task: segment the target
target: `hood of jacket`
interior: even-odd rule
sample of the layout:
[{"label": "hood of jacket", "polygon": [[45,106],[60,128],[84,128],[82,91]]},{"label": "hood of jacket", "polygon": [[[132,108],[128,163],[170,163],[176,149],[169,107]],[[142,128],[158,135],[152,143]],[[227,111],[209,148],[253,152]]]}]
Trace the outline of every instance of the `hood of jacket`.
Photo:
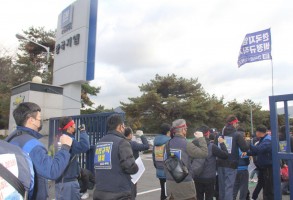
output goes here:
[{"label": "hood of jacket", "polygon": [[171,139],[169,136],[165,135],[159,135],[155,137],[154,142],[154,146],[160,146],[166,143]]},{"label": "hood of jacket", "polygon": [[230,125],[228,125],[225,127],[223,132],[224,136],[228,136],[237,131],[234,126],[229,124]]}]

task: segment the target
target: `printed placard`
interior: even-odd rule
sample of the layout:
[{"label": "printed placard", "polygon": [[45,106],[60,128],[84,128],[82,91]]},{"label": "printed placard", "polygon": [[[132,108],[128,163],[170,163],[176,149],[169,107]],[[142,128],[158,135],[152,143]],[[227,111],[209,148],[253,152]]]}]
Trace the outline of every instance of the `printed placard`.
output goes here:
[{"label": "printed placard", "polygon": [[94,168],[97,169],[110,169],[112,168],[111,155],[113,142],[98,142],[96,146],[96,148],[94,160]]},{"label": "printed placard", "polygon": [[[233,138],[229,136],[224,136],[224,142],[227,148],[229,154],[230,152],[231,154],[232,149],[232,145],[233,139],[232,141]],[[218,145],[220,148],[220,143]]]},{"label": "printed placard", "polygon": [[[9,184],[6,180],[1,177],[0,178],[0,187],[1,185],[0,192],[0,199],[22,199],[21,195],[20,195],[14,187]],[[18,177],[18,170],[17,161],[15,155],[16,154],[1,154],[0,157],[0,163],[5,167],[13,174],[17,177]]]},{"label": "printed placard", "polygon": [[155,161],[163,161],[164,159],[164,149],[165,145],[160,145],[162,146],[155,146],[154,149],[154,153]]},{"label": "printed placard", "polygon": [[174,155],[181,160],[181,150],[179,149],[170,149],[171,156],[175,156]]},{"label": "printed placard", "polygon": [[287,148],[287,141],[279,141],[279,146],[280,150],[278,151],[282,152],[286,152]]}]

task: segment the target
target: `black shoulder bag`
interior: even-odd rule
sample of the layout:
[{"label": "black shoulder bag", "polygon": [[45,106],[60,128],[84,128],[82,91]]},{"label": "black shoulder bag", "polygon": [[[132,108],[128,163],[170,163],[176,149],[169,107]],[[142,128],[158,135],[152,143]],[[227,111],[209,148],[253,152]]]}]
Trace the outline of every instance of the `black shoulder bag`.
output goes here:
[{"label": "black shoulder bag", "polygon": [[187,168],[183,162],[178,157],[174,155],[171,155],[170,150],[169,142],[166,144],[166,148],[167,158],[164,162],[165,166],[177,184],[183,181],[188,174],[189,173]]}]

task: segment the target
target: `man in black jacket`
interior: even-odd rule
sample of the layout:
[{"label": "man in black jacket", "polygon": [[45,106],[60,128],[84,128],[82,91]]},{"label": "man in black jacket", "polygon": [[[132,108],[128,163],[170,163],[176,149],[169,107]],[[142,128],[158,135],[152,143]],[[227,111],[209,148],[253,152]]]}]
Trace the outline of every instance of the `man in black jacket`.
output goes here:
[{"label": "man in black jacket", "polygon": [[96,148],[94,161],[95,165],[95,169],[96,185],[93,197],[94,200],[100,200],[131,199],[131,179],[130,175],[137,173],[138,167],[135,161],[131,147],[130,143],[126,140],[124,135],[125,127],[123,120],[121,116],[117,114],[112,114],[107,120],[107,127],[108,131],[106,135],[97,143]]},{"label": "man in black jacket", "polygon": [[225,160],[221,159],[217,159],[218,171],[219,194],[219,200],[233,200],[233,190],[234,184],[236,177],[239,158],[239,147],[242,152],[246,152],[249,148],[249,146],[245,140],[239,132],[237,132],[238,120],[234,115],[229,115],[226,121],[226,125],[223,129],[222,134],[218,135],[225,140],[228,152],[228,159]]},{"label": "man in black jacket", "polygon": [[[128,126],[125,130],[125,131],[124,135],[129,142],[130,142],[133,152],[134,157],[136,160],[139,156],[139,152],[142,151],[144,151],[149,149],[149,144],[146,137],[143,135],[143,131],[139,130],[136,131],[136,135],[140,137],[142,142],[143,143],[139,143],[137,142],[132,140],[133,136],[133,132],[131,128],[129,127]],[[132,184],[132,199],[135,199],[137,194],[137,182],[136,184]]]},{"label": "man in black jacket", "polygon": [[142,151],[144,151],[149,149],[149,144],[146,137],[143,135],[143,131],[139,130],[136,131],[136,135],[141,138],[142,143],[138,143],[138,142],[132,140],[133,136],[133,132],[131,128],[129,127],[128,126],[125,130],[125,131],[124,135],[129,142],[130,142],[133,152],[134,157],[136,160],[139,156],[139,152]]}]

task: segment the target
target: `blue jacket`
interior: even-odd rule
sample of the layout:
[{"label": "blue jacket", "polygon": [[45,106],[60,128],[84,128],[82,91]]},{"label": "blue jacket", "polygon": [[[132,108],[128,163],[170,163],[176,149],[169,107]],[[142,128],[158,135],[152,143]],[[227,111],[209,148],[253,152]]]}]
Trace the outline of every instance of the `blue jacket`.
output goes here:
[{"label": "blue jacket", "polygon": [[135,141],[129,141],[131,145],[133,151],[133,155],[136,160],[139,156],[139,152],[141,151],[144,151],[149,149],[149,144],[145,136],[143,134],[141,137],[142,144]]},{"label": "blue jacket", "polygon": [[164,148],[166,143],[171,139],[169,136],[160,134],[161,135],[156,136],[154,140],[153,153],[152,152],[153,162],[156,169],[156,174],[157,178],[166,178],[166,176],[164,170],[164,161],[163,163],[164,157],[163,158],[164,152]]},{"label": "blue jacket", "polygon": [[71,156],[70,157],[70,163],[64,174],[59,178],[56,181],[56,183],[73,181],[77,179],[80,173],[80,167],[77,158],[79,157],[75,155],[87,152],[88,151],[90,147],[89,138],[88,134],[84,131],[83,130],[80,134],[80,140],[78,141],[76,140],[74,135],[70,134],[65,131],[64,131],[61,133],[67,135],[73,139],[73,142],[70,151]]},{"label": "blue jacket", "polygon": [[272,166],[272,149],[271,136],[267,134],[265,136],[261,138],[259,142],[256,146],[251,144],[250,146],[250,150],[248,151],[248,155],[253,156],[257,156],[256,164],[260,169],[270,167]]},{"label": "blue jacket", "polygon": [[246,156],[241,157],[243,152],[239,149],[239,155],[240,157],[238,165],[238,171],[241,170],[248,170],[248,166],[250,162],[249,158],[250,157],[246,155]]},{"label": "blue jacket", "polygon": [[[35,173],[35,180],[34,193],[32,199],[38,199],[36,200],[46,199],[48,196],[48,186],[47,179],[55,180],[60,177],[67,165],[70,159],[70,155],[69,151],[70,147],[66,145],[62,145],[61,149],[53,158],[48,155],[48,151],[45,147],[39,140],[42,136],[41,134],[29,128],[25,127],[18,126],[17,129],[6,138],[6,141],[10,141],[10,143],[20,147],[24,151],[29,155],[32,161],[34,167]],[[23,134],[18,134],[21,132]]]}]

